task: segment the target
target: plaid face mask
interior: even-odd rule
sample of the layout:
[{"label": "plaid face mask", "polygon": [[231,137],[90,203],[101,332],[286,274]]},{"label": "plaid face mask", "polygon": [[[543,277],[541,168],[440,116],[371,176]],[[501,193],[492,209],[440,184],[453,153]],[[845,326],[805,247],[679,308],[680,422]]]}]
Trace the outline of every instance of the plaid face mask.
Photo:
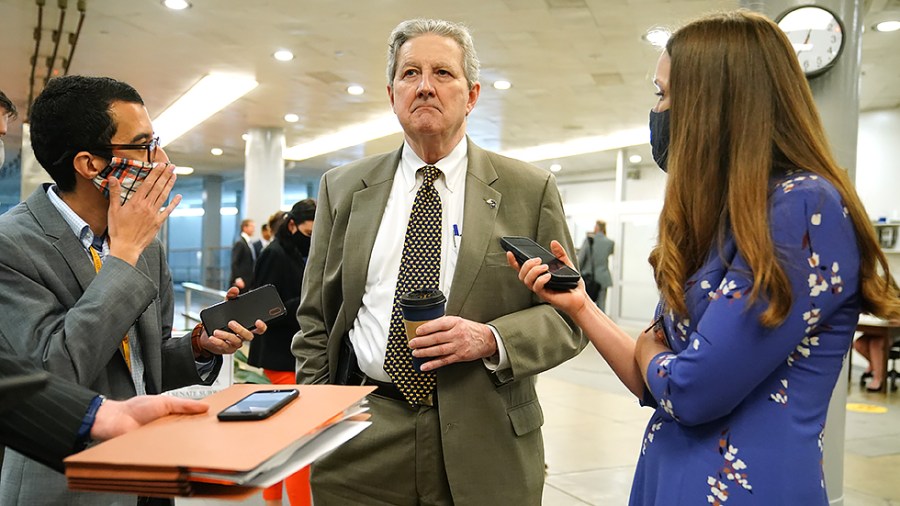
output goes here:
[{"label": "plaid face mask", "polygon": [[134,194],[156,164],[118,157],[113,157],[107,167],[100,171],[93,181],[96,187],[102,192],[105,197],[109,198],[109,191],[107,178],[111,175],[117,179],[121,186],[121,194],[122,204],[128,201]]}]

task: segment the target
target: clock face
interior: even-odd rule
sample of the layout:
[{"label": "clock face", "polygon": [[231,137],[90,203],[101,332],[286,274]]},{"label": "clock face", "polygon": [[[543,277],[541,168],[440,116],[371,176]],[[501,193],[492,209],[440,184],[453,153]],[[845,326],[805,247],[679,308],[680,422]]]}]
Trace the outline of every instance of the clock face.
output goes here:
[{"label": "clock face", "polygon": [[813,77],[823,73],[834,64],[841,53],[843,42],[843,28],[840,22],[833,13],[823,8],[815,6],[805,6],[789,11],[777,23],[787,35],[797,55],[801,68],[808,77]]}]

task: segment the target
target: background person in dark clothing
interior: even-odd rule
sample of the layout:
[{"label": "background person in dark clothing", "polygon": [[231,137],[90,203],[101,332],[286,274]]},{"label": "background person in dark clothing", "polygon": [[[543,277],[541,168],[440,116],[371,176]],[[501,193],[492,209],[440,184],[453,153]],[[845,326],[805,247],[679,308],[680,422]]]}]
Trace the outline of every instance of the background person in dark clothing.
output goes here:
[{"label": "background person in dark clothing", "polygon": [[[304,271],[309,253],[316,204],[313,199],[306,199],[296,203],[283,219],[275,234],[275,238],[261,253],[256,263],[252,288],[270,284],[275,286],[286,307],[286,314],[269,323],[266,333],[259,336],[251,347],[248,361],[250,365],[263,368],[265,375],[275,384],[296,384],[295,373],[296,360],[290,350],[293,337],[300,328],[296,317]],[[285,479],[290,502],[293,506],[310,504],[309,481],[309,467]],[[280,482],[264,490],[263,496],[268,504],[281,504],[282,487]]]}]

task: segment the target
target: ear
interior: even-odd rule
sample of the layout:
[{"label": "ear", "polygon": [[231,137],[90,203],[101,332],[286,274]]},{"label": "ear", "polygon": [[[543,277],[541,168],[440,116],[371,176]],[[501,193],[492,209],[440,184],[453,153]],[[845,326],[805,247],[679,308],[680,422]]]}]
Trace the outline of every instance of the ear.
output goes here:
[{"label": "ear", "polygon": [[480,93],[480,82],[475,82],[473,86],[469,91],[467,103],[466,105],[467,115],[473,110],[478,100]]},{"label": "ear", "polygon": [[87,180],[93,180],[104,167],[105,165],[98,168],[96,165],[95,159],[101,162],[103,161],[86,151],[80,151],[75,156],[73,160],[73,166],[76,173]]},{"label": "ear", "polygon": [[392,85],[387,85],[386,89],[387,91],[392,109],[393,109],[394,103],[394,98],[393,89]]}]

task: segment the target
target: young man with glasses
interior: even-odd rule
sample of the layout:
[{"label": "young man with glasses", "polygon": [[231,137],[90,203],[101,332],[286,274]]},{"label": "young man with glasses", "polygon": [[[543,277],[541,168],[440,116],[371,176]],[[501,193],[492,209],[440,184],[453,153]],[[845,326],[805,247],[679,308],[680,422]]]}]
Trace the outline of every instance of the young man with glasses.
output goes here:
[{"label": "young man with glasses", "polygon": [[[150,118],[139,94],[128,84],[108,78],[68,76],[51,80],[32,105],[30,115],[32,148],[38,161],[55,182],[43,185],[0,219],[0,284],[8,289],[0,290],[0,331],[15,352],[52,373],[116,400],[215,380],[222,363],[221,355],[233,353],[254,335],[233,321],[230,333],[218,330],[211,336],[200,326],[183,336],[173,336],[173,286],[164,251],[155,235],[182,197],[168,198],[175,181],[174,168],[155,138]],[[69,492],[64,477],[14,451],[7,450],[0,478],[0,504],[137,504],[137,497]],[[257,320],[257,332],[265,332],[265,325]]]}]

